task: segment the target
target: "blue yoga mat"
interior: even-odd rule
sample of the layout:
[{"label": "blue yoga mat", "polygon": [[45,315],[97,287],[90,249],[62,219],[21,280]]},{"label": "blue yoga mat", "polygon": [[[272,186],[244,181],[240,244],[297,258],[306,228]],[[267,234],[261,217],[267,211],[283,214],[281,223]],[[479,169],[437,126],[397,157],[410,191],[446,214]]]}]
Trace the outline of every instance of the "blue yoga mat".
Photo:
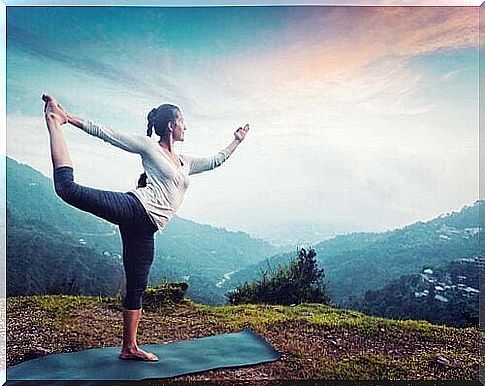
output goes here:
[{"label": "blue yoga mat", "polygon": [[159,358],[159,362],[150,362],[130,360],[119,360],[120,347],[101,348],[69,353],[53,354],[18,364],[7,368],[7,378],[8,384],[15,384],[14,380],[139,380],[153,378],[165,378],[221,368],[245,366],[274,361],[280,359],[280,354],[269,345],[264,339],[249,328],[245,328],[242,332],[221,334],[202,338],[156,345],[143,345],[139,347],[155,354]]}]

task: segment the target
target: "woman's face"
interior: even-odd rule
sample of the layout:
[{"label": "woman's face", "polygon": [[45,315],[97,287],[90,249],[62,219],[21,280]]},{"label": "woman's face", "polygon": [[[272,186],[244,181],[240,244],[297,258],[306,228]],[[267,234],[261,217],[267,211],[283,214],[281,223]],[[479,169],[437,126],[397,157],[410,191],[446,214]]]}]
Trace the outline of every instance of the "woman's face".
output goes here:
[{"label": "woman's face", "polygon": [[174,126],[172,131],[173,141],[184,141],[184,135],[186,128],[185,124],[184,119],[181,112],[177,110],[177,117],[175,123],[174,121]]}]

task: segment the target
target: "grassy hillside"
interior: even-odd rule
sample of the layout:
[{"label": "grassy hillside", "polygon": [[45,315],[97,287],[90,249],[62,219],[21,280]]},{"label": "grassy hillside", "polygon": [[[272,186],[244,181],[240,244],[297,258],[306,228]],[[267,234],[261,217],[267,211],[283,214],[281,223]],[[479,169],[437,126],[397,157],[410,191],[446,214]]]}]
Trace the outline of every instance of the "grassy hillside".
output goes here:
[{"label": "grassy hillside", "polygon": [[[177,381],[211,379],[249,379],[260,386],[263,379],[319,379],[336,380],[340,379],[379,380],[442,380],[446,379],[465,380],[478,379],[480,341],[485,335],[474,328],[459,329],[410,320],[400,321],[367,316],[358,312],[314,304],[304,304],[292,307],[255,305],[227,306],[210,306],[197,304],[185,299],[181,303],[167,305],[159,312],[145,312],[140,327],[139,344],[158,343],[188,339],[226,332],[235,332],[248,325],[282,353],[282,359],[273,363],[234,369],[224,369],[179,377]],[[112,298],[61,296],[33,296],[7,299],[8,324],[7,333],[7,366],[32,358],[50,353],[75,351],[104,346],[120,346],[122,327],[119,299]]]}]

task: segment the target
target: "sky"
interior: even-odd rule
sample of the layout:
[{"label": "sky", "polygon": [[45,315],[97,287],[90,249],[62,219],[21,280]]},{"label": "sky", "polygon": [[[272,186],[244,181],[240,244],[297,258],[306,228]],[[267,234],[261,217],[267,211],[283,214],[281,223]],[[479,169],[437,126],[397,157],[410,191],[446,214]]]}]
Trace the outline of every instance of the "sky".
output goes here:
[{"label": "sky", "polygon": [[[302,7],[8,7],[7,12],[7,155],[52,177],[47,134],[42,114],[41,93],[52,93],[72,114],[104,124],[126,133],[143,134],[146,130],[146,114],[154,107],[167,102],[180,106],[188,127],[184,143],[176,144],[176,152],[210,156],[230,143],[236,128],[248,122],[251,127],[246,139],[224,165],[212,171],[193,176],[178,216],[272,240],[286,238],[289,231],[304,238],[309,226],[317,235],[354,231],[381,231],[428,219],[473,204],[478,198],[478,7]],[[67,125],[65,129],[78,183],[99,188],[125,191],[132,188],[142,170],[139,157],[116,148]]]}]

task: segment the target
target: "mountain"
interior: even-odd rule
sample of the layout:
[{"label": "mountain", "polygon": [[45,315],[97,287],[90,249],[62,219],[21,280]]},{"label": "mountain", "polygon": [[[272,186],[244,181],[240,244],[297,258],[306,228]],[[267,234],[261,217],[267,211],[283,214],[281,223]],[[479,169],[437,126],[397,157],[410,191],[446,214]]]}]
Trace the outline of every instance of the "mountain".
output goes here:
[{"label": "mountain", "polygon": [[113,259],[107,258],[100,253],[79,243],[74,239],[59,232],[49,224],[36,219],[28,221],[13,208],[7,208],[7,292],[8,296],[40,294],[75,294],[80,293],[91,294],[116,295],[123,287],[123,271],[119,262]]},{"label": "mountain", "polygon": [[[94,216],[79,210],[65,203],[55,194],[52,181],[34,169],[7,157],[7,206],[9,214],[9,221],[7,225],[9,245],[7,252],[7,265],[9,265],[9,289],[18,295],[24,287],[23,281],[43,281],[43,277],[21,276],[12,272],[20,273],[27,265],[35,269],[43,261],[51,243],[53,250],[69,249],[75,246],[96,254],[110,266],[114,261],[121,268],[121,242],[118,227]],[[261,240],[253,238],[241,232],[233,232],[175,217],[162,232],[156,232],[156,254],[150,275],[150,284],[153,285],[165,279],[174,280],[186,280],[189,284],[189,294],[194,295],[197,300],[215,303],[224,302],[223,291],[215,285],[226,274],[243,268],[257,262],[281,249]],[[37,257],[31,249],[33,245],[24,243],[30,232],[44,241]],[[43,293],[49,286],[45,283],[38,283],[34,288],[42,288]],[[79,270],[78,274],[82,276],[87,275],[87,271]],[[81,292],[86,293],[104,292],[101,287],[92,292]],[[75,259],[83,259],[78,252]],[[48,261],[55,261],[53,257],[49,257]],[[60,274],[58,280],[64,280]],[[118,284],[113,282],[113,288]]]},{"label": "mountain", "polygon": [[[433,267],[429,266],[420,273],[405,275],[381,288],[367,291],[361,299],[357,299],[348,307],[368,314],[392,318],[426,320],[433,323],[457,327],[479,327],[479,292],[480,284],[483,284],[483,270],[485,266],[483,260],[477,259],[460,259],[439,267]],[[479,282],[482,275],[482,283]]]},{"label": "mountain", "polygon": [[[403,275],[415,273],[427,265],[439,266],[460,258],[476,257],[479,253],[479,209],[483,202],[478,201],[472,205],[464,207],[461,211],[446,214],[427,222],[418,222],[405,227],[381,233],[354,233],[340,236],[321,242],[313,247],[317,253],[317,259],[319,266],[324,268],[331,298],[335,303],[344,305],[349,298],[357,298],[364,295],[366,291],[382,287]],[[272,269],[295,258],[295,252],[275,255],[261,262],[237,272],[224,283],[224,288],[229,291],[244,281],[254,280],[262,271]]]}]

